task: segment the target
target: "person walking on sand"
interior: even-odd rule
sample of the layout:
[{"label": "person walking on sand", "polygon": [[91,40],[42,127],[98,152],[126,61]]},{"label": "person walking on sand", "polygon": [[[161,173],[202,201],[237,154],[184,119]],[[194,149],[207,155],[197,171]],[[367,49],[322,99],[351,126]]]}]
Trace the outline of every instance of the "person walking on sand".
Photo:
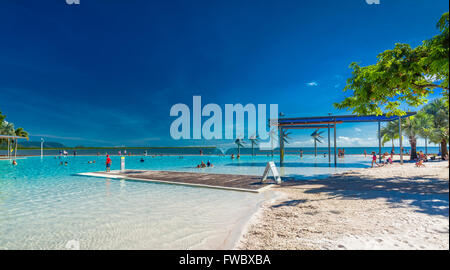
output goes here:
[{"label": "person walking on sand", "polygon": [[110,170],[112,162],[109,156],[110,155],[105,156],[107,157],[106,160],[106,172],[110,172]]}]

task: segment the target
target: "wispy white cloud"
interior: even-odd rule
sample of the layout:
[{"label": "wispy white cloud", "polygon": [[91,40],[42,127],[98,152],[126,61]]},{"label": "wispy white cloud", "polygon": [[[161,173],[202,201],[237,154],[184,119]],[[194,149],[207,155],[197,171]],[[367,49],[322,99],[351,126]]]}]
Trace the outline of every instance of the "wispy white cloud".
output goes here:
[{"label": "wispy white cloud", "polygon": [[310,82],[306,83],[307,86],[312,87],[318,86],[318,83],[315,81]]},{"label": "wispy white cloud", "polygon": [[378,144],[378,140],[376,138],[368,137],[367,138],[355,137],[339,136],[337,139],[337,145],[343,147],[358,147],[371,146],[375,146]]}]

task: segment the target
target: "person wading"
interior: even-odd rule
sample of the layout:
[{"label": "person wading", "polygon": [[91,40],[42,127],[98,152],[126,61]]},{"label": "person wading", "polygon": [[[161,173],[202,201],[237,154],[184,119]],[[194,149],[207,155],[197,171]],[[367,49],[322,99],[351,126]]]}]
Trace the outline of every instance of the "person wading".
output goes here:
[{"label": "person wading", "polygon": [[109,156],[110,155],[105,156],[107,157],[106,160],[106,172],[110,172],[111,166],[112,161],[111,160]]}]

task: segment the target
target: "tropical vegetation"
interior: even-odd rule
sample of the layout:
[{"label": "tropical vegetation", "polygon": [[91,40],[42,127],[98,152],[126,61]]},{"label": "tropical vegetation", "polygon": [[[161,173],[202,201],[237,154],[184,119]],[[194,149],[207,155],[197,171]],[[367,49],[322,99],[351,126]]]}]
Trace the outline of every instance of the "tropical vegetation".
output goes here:
[{"label": "tropical vegetation", "polygon": [[252,156],[254,156],[254,146],[258,143],[259,139],[259,136],[256,134],[252,136],[248,139],[251,141],[252,149]]},{"label": "tropical vegetation", "polygon": [[380,135],[382,139],[382,145],[383,145],[389,141],[391,141],[392,145],[392,149],[395,149],[394,140],[399,138],[399,128],[398,121],[390,121],[392,122],[388,122],[387,125],[380,130]]},{"label": "tropical vegetation", "polygon": [[399,107],[403,104],[416,107],[425,104],[429,95],[436,89],[442,89],[441,95],[448,107],[449,99],[449,12],[443,14],[437,24],[440,33],[429,40],[424,41],[414,49],[409,44],[397,43],[393,49],[384,51],[377,56],[377,63],[373,65],[363,66],[355,62],[351,63],[352,75],[347,81],[344,91],[352,91],[352,95],[345,98],[342,102],[333,104],[336,108],[349,110],[359,115],[375,114],[379,115],[385,113],[389,115],[403,115],[407,113]]},{"label": "tropical vegetation", "polygon": [[[6,135],[23,137],[28,139],[28,132],[26,132],[23,128],[19,127],[20,128],[15,129],[14,124],[5,120],[6,116],[2,114],[1,110],[0,112],[0,135]],[[6,144],[8,152],[8,156],[9,154],[11,149],[17,149],[18,144],[18,140],[16,139],[9,140],[7,139],[1,139],[0,137],[0,147],[4,147],[5,143]]]},{"label": "tropical vegetation", "polygon": [[[432,101],[425,106],[415,115],[402,120],[402,133],[406,136],[409,141],[411,148],[410,158],[414,160],[417,156],[417,152],[416,147],[418,138],[423,138],[425,141],[425,152],[428,153],[428,143],[431,142],[440,146],[442,156],[448,155],[447,146],[449,135],[449,113],[448,106],[443,97]],[[382,128],[380,133],[382,138],[383,146],[387,141],[392,141],[392,147],[394,150],[394,140],[399,138],[398,121],[392,121]]]},{"label": "tropical vegetation", "polygon": [[240,148],[243,147],[244,147],[245,142],[242,140],[244,139],[238,138],[235,140],[235,144],[237,145],[238,150],[238,154],[240,157]]}]

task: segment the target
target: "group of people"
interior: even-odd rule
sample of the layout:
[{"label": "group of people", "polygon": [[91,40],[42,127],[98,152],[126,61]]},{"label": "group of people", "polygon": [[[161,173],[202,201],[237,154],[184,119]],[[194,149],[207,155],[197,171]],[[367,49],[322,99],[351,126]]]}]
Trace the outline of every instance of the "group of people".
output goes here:
[{"label": "group of people", "polygon": [[425,167],[424,162],[428,162],[428,156],[423,153],[423,151],[419,151],[416,161],[418,162],[415,163],[416,167]]},{"label": "group of people", "polygon": [[197,168],[200,168],[213,167],[213,164],[209,161],[205,164],[202,160],[201,163],[197,165]]},{"label": "group of people", "polygon": [[[235,158],[234,154],[231,154],[231,159],[234,159]],[[239,159],[240,157],[239,153],[238,155],[237,153],[236,159]]]},{"label": "group of people", "polygon": [[[379,166],[377,167],[383,166],[394,163],[393,162],[393,157],[394,153],[392,150],[390,155],[388,152],[383,153],[382,157],[381,158],[381,162],[379,163],[377,163],[377,155],[375,151],[372,151],[372,162],[371,166],[373,169],[374,165]],[[364,153],[366,157],[366,154],[367,154],[365,150],[364,151],[365,153]]]},{"label": "group of people", "polygon": [[344,148],[342,149],[338,149],[338,157],[344,157],[345,155],[345,149]]}]

